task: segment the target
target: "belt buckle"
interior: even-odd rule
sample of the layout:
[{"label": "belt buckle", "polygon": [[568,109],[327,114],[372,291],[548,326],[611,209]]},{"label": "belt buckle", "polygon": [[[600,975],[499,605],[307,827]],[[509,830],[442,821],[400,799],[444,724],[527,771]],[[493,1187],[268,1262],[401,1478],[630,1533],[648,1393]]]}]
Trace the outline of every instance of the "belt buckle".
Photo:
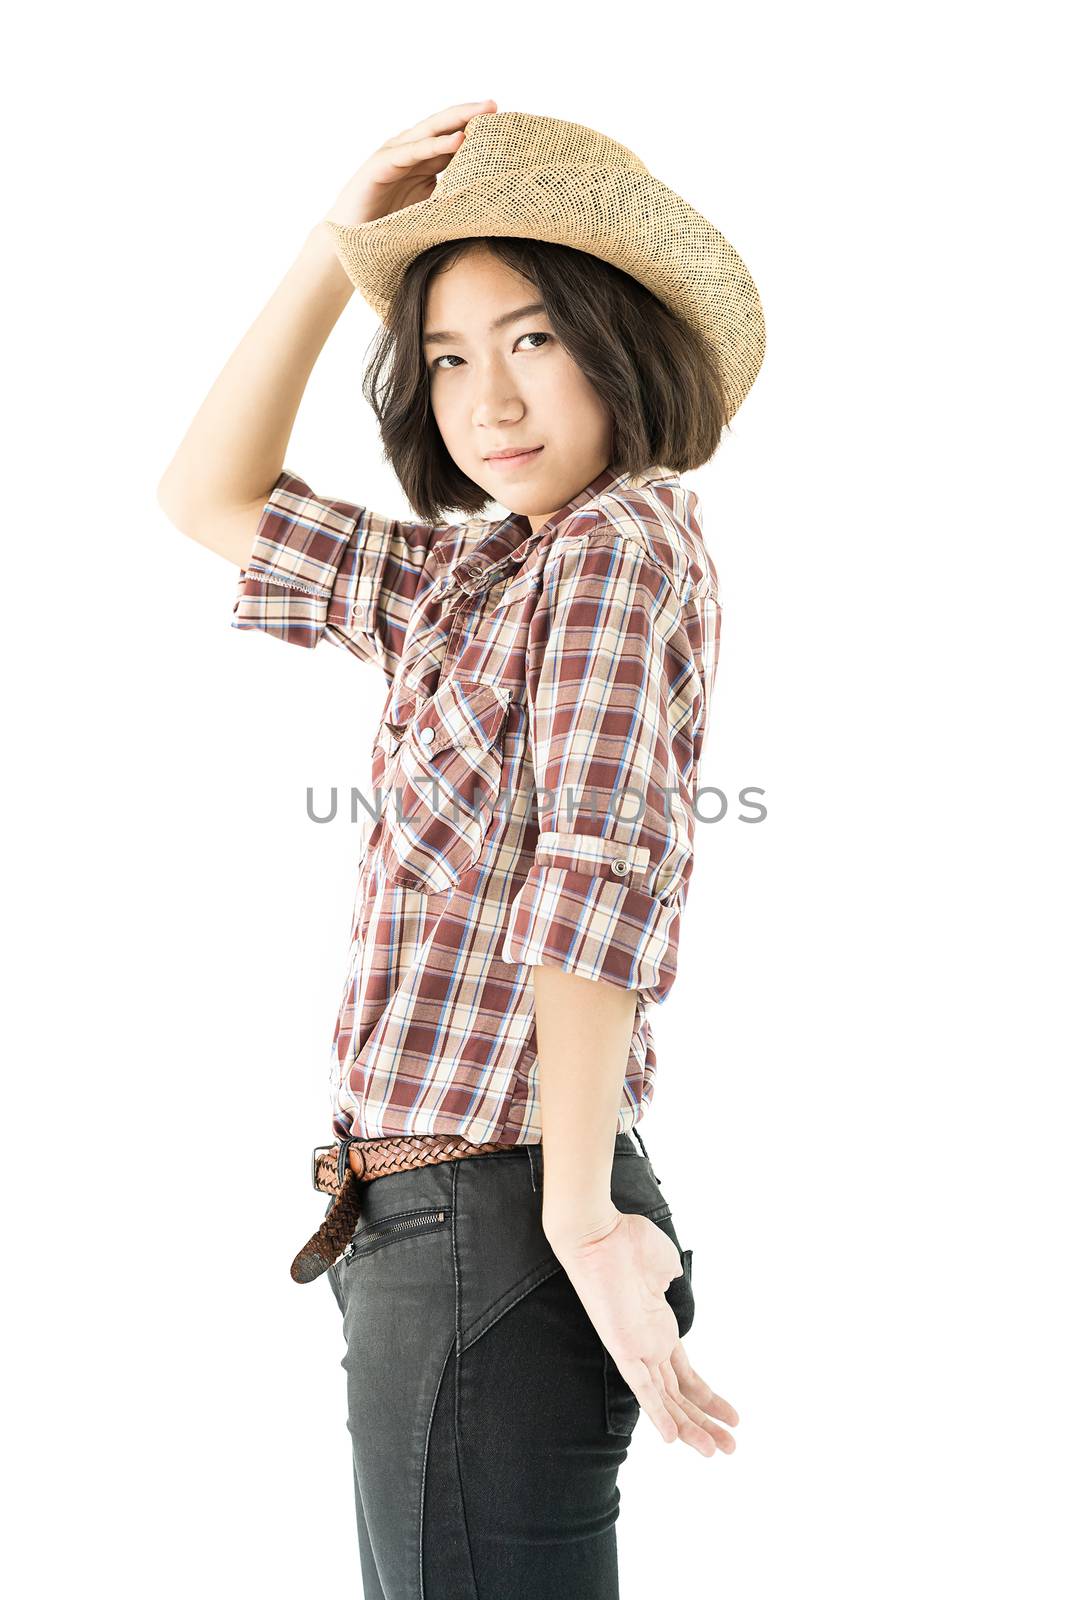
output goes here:
[{"label": "belt buckle", "polygon": [[331,1144],[314,1147],[312,1155],[312,1185],[314,1190],[319,1193],[323,1192],[319,1187],[317,1180],[317,1157],[319,1153],[338,1148],[335,1142]]}]

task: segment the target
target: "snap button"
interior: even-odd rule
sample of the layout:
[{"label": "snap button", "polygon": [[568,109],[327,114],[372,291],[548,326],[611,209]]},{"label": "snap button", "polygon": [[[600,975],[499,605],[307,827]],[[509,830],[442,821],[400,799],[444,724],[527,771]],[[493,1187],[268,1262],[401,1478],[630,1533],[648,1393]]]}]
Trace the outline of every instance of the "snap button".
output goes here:
[{"label": "snap button", "polygon": [[629,863],[622,859],[614,859],[611,864],[611,870],[618,875],[624,875],[629,869]]},{"label": "snap button", "polygon": [[420,732],[419,737],[421,742],[428,745],[433,742],[435,735],[435,729],[431,726],[426,726]]},{"label": "snap button", "polygon": [[352,605],[352,613],[353,619],[362,618],[365,613],[366,609],[365,603],[357,602]]}]

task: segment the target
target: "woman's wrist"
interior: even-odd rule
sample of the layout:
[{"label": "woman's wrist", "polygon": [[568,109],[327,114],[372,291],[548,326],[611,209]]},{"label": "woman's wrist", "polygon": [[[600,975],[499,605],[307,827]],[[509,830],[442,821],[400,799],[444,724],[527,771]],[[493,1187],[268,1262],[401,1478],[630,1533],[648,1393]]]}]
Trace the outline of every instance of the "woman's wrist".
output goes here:
[{"label": "woman's wrist", "polygon": [[337,251],[335,236],[327,225],[325,219],[320,219],[310,230],[305,239],[301,255],[313,264],[313,270],[323,274],[329,280],[329,286],[338,297],[347,300],[354,292],[354,286],[343,266]]},{"label": "woman's wrist", "polygon": [[557,1199],[550,1204],[546,1202],[542,1208],[542,1227],[546,1237],[556,1254],[577,1252],[607,1236],[617,1225],[621,1213],[608,1196],[596,1202],[586,1198],[569,1204]]}]

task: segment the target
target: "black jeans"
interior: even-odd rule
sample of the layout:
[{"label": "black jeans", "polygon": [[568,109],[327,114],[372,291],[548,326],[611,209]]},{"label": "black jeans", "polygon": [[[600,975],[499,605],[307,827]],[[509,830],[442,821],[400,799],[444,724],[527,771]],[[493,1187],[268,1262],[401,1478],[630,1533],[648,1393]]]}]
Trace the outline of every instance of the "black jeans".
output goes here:
[{"label": "black jeans", "polygon": [[[364,1600],[579,1600],[618,1600],[616,1533],[619,1502],[617,1479],[640,1410],[541,1229],[542,1149],[526,1144],[508,1151],[446,1162],[376,1179],[365,1185],[363,1213],[351,1247],[327,1275],[343,1317],[349,1429],[352,1445],[357,1528]],[[616,1136],[611,1198],[620,1210],[648,1215],[681,1248],[647,1151],[625,1134]],[[691,1251],[684,1251],[684,1273],[673,1280],[667,1296],[683,1336],[692,1325]],[[358,1596],[355,1573],[335,1592]]]}]

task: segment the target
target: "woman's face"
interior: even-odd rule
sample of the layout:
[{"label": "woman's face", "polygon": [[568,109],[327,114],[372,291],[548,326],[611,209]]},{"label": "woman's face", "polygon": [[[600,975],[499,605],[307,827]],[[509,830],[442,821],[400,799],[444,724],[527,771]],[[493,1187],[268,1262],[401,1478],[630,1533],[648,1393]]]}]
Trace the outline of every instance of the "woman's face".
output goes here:
[{"label": "woman's face", "polygon": [[[462,471],[509,511],[527,515],[533,531],[605,469],[610,462],[612,427],[607,407],[559,341],[544,311],[527,309],[538,300],[535,289],[481,245],[436,274],[426,290],[423,353],[428,368],[432,408],[447,451]],[[493,451],[539,446],[537,453],[510,465],[487,458]]]}]

